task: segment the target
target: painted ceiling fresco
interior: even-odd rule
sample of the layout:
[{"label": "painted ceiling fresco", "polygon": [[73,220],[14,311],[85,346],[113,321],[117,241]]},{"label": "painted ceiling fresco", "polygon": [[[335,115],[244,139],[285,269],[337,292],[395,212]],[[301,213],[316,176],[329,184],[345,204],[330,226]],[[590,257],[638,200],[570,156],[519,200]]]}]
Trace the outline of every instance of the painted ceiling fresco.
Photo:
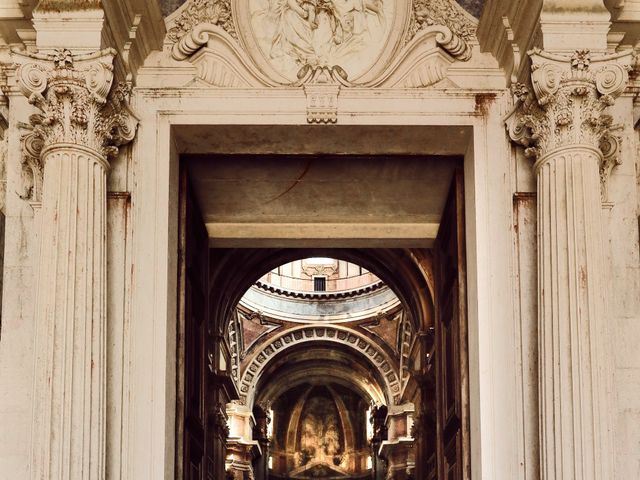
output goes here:
[{"label": "painted ceiling fresco", "polygon": [[[484,0],[455,0],[470,13],[476,17],[479,18],[481,14],[484,2]],[[164,15],[167,16],[173,12],[187,0],[160,0],[161,7]]]},{"label": "painted ceiling fresco", "polygon": [[367,468],[366,458],[370,455],[365,430],[367,402],[354,392],[339,385],[334,384],[313,386],[305,384],[291,389],[280,397],[273,405],[275,430],[275,434],[271,448],[274,463],[269,477],[273,479],[304,479],[308,478],[341,479],[370,478],[370,472]]}]

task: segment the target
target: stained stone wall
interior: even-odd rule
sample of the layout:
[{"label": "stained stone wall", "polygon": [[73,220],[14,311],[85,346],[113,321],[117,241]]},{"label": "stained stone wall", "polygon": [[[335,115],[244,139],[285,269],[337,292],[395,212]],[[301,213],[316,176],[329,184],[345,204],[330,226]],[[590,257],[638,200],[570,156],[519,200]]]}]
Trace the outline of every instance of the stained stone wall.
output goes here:
[{"label": "stained stone wall", "polygon": [[[181,152],[202,153],[216,144],[215,126],[254,124],[285,131],[307,123],[335,121],[337,130],[365,124],[397,129],[418,128],[429,146],[420,150],[464,156],[467,217],[471,434],[471,470],[473,478],[537,480],[556,458],[539,452],[554,445],[554,431],[540,439],[540,420],[553,418],[539,409],[538,397],[548,378],[538,378],[539,360],[547,358],[538,348],[539,321],[557,319],[539,304],[537,233],[559,218],[565,227],[574,217],[556,214],[562,197],[538,190],[533,161],[524,157],[524,148],[510,146],[503,119],[521,101],[541,115],[557,106],[558,92],[536,98],[527,96],[518,82],[532,83],[528,50],[543,46],[551,62],[562,65],[535,83],[536,92],[557,87],[563,74],[585,78],[598,68],[595,59],[625,56],[640,39],[639,1],[574,0],[572,12],[552,11],[563,2],[515,2],[511,0],[487,0],[486,11],[496,12],[495,19],[484,15],[468,50],[442,28],[402,58],[388,56],[389,74],[378,83],[354,88],[323,71],[299,84],[278,84],[253,64],[259,52],[246,51],[229,32],[213,29],[205,39],[187,33],[162,45],[167,31],[155,0],[103,0],[106,20],[87,21],[86,13],[62,22],[43,14],[34,30],[29,3],[10,0],[0,7],[0,40],[1,87],[9,102],[6,221],[0,360],[0,478],[29,479],[38,409],[34,409],[35,359],[40,352],[33,341],[43,323],[35,311],[40,264],[39,243],[43,220],[36,199],[25,197],[25,148],[21,143],[24,127],[38,110],[29,103],[17,71],[17,59],[27,57],[10,51],[10,45],[23,52],[75,47],[84,27],[96,29],[96,44],[80,46],[79,53],[111,46],[117,49],[116,76],[133,82],[132,106],[142,123],[131,150],[123,149],[132,166],[126,177],[110,170],[108,200],[99,199],[109,215],[108,282],[102,284],[108,303],[108,369],[108,440],[103,452],[80,451],[77,458],[106,454],[108,478],[159,479],[174,467],[175,357],[175,292],[178,158]],[[608,196],[601,213],[602,248],[591,249],[603,264],[588,273],[575,268],[568,277],[578,289],[597,279],[601,285],[592,298],[604,296],[606,328],[585,334],[581,345],[594,345],[610,365],[600,414],[606,435],[615,440],[604,460],[612,470],[604,479],[640,479],[640,348],[640,262],[638,222],[640,198],[637,120],[638,66],[634,59],[627,89],[616,99],[604,94],[597,105],[608,107],[623,145],[608,186]],[[571,434],[558,439],[560,463],[574,465],[573,457],[592,460],[579,449],[597,439],[585,431],[582,444]],[[592,212],[600,211],[598,187],[576,189],[572,184],[572,198],[589,197]],[[566,264],[583,250],[573,236],[571,247],[551,251]],[[561,131],[571,125],[571,116],[563,108],[547,118]],[[579,103],[593,88],[590,82],[564,97]],[[458,0],[466,10],[478,16],[482,6],[478,1]],[[68,54],[58,53],[53,71],[69,69]],[[552,308],[574,301],[576,296],[564,289]],[[164,16],[175,10],[183,0],[162,0]],[[366,230],[369,241],[389,242],[383,231]],[[76,392],[101,396],[103,384],[96,383]],[[62,305],[68,297],[43,285],[54,300]],[[586,125],[606,127],[606,118],[587,117]],[[72,120],[81,126],[87,122],[82,109],[76,109]],[[571,406],[571,393],[567,387],[557,394]],[[347,237],[354,225],[329,230]],[[612,78],[602,78],[598,87],[605,93]],[[329,227],[313,230],[314,238],[323,238]],[[254,241],[260,237],[257,229],[242,237]],[[520,127],[531,134],[531,115]],[[69,359],[80,361],[72,348],[66,350]],[[473,37],[468,29],[453,29],[465,37]],[[572,60],[572,54],[591,48],[591,59],[583,52]],[[416,5],[438,5],[440,1],[423,0]],[[567,193],[568,181],[553,184]],[[417,57],[424,58],[424,68],[415,68]],[[581,316],[592,307],[572,309]],[[589,475],[563,475],[567,478],[593,478]],[[69,187],[72,179],[66,177],[59,187]],[[563,368],[569,368],[573,359],[563,358]],[[550,281],[550,288],[570,283]],[[595,392],[586,391],[584,398],[595,398]],[[549,8],[540,16],[540,3]]]}]

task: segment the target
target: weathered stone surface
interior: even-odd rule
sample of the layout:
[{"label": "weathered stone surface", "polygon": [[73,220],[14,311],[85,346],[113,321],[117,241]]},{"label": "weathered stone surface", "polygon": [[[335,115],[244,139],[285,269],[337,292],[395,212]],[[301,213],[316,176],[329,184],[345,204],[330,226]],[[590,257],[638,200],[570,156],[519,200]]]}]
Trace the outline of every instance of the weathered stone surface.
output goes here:
[{"label": "weathered stone surface", "polygon": [[[457,161],[464,168],[468,312],[470,470],[472,478],[551,480],[555,466],[566,477],[611,479],[639,478],[640,350],[639,188],[636,121],[637,63],[622,46],[637,44],[640,18],[637,1],[576,0],[568,10],[555,1],[523,2],[488,0],[480,20],[481,1],[388,1],[404,14],[363,47],[348,68],[333,64],[333,56],[315,55],[328,45],[314,32],[311,53],[285,52],[293,64],[285,75],[270,54],[278,35],[251,23],[260,6],[240,1],[189,0],[203,9],[160,18],[159,3],[141,0],[98,2],[42,1],[31,18],[33,3],[10,0],[0,7],[0,44],[0,50],[3,129],[6,152],[5,234],[0,355],[0,471],[20,480],[62,471],[58,477],[151,480],[172,476],[181,453],[175,430],[180,394],[176,387],[176,357],[178,173],[188,154],[207,155],[195,177],[212,247],[391,248],[419,257],[415,247],[428,248],[439,228],[436,204],[448,185],[428,165],[427,155],[449,169]],[[393,395],[416,395],[408,339],[421,331],[400,336],[401,368],[383,359],[395,349],[373,346],[370,339],[313,326],[266,344],[260,361],[273,365],[279,351],[299,352],[290,345],[322,342],[372,358]],[[267,160],[236,170],[207,189],[207,163],[221,165],[219,154],[340,155],[324,179],[295,169]],[[131,148],[120,148],[115,172],[108,173],[106,154],[128,140],[120,128],[115,87],[121,79],[133,87],[131,99],[142,123]],[[511,131],[537,155],[538,165],[509,143],[503,122],[513,105],[508,85],[524,82],[533,96],[518,87],[520,105]],[[415,167],[413,188],[377,163],[381,155],[412,155],[396,172]],[[343,356],[331,360],[341,382],[357,371],[359,389],[380,381],[364,368],[340,368]],[[389,447],[398,476],[411,469],[408,442]],[[350,154],[366,155],[365,167],[356,180],[338,172]],[[52,390],[45,394],[34,388],[44,356],[50,359]],[[64,425],[49,443],[37,424],[43,411]],[[240,349],[232,352],[237,381],[254,381],[264,363],[240,371]],[[216,432],[225,436],[224,398],[214,400]],[[257,341],[280,331],[261,324],[248,336]],[[53,454],[39,464],[30,460],[33,448]],[[337,15],[344,23],[325,39],[334,43],[350,15]],[[165,16],[184,2],[163,0]],[[246,468],[253,449],[238,446]],[[320,377],[328,372],[317,365],[303,372]],[[77,446],[80,435],[92,436],[92,447]],[[533,71],[525,53],[535,46],[544,50],[533,55]],[[415,283],[423,291],[433,288],[433,278]],[[352,18],[379,19],[370,9]],[[109,50],[91,58],[92,50],[117,47],[118,55]],[[613,448],[594,444],[615,437]],[[299,48],[304,42],[286,41],[282,45]],[[36,163],[42,148],[50,155]],[[407,295],[409,304],[422,297]]]}]

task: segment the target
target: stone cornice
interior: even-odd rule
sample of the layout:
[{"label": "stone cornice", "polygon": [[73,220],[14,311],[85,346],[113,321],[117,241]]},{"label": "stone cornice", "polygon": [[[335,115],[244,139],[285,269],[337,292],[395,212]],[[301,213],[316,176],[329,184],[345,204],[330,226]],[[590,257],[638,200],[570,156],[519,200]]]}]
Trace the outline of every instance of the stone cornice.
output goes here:
[{"label": "stone cornice", "polygon": [[525,154],[536,159],[537,169],[555,152],[566,147],[583,147],[592,149],[600,154],[603,195],[606,201],[606,183],[611,170],[619,161],[617,155],[621,139],[616,133],[617,128],[607,110],[625,90],[629,79],[628,72],[633,59],[632,51],[594,57],[586,50],[577,51],[572,55],[553,54],[536,49],[529,52],[531,60],[531,89],[521,83],[513,84],[512,90],[516,99],[516,107],[507,118],[508,131],[512,141],[525,147]]},{"label": "stone cornice", "polygon": [[[105,13],[106,27],[109,43],[118,53],[118,57],[122,63],[127,80],[135,84],[137,72],[151,52],[162,49],[162,44],[166,31],[164,20],[160,8],[158,0],[111,0],[102,2],[102,7]],[[116,78],[126,78],[117,75]]]},{"label": "stone cornice", "polygon": [[19,65],[16,73],[19,90],[42,112],[29,117],[32,129],[28,135],[35,152],[61,144],[74,145],[90,149],[105,161],[118,152],[118,147],[131,141],[135,134],[138,121],[128,105],[129,88],[124,84],[113,85],[113,63],[115,52],[112,48],[90,54],[73,56],[68,50],[60,50],[50,55],[14,52],[14,58]]}]

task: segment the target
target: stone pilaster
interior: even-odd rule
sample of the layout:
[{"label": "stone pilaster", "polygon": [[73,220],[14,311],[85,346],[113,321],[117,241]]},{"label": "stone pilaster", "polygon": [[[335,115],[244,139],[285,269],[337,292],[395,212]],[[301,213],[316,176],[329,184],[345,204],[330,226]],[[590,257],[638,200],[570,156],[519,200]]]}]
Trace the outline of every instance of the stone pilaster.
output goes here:
[{"label": "stone pilaster", "polygon": [[386,480],[409,480],[415,477],[415,468],[416,458],[414,444],[414,439],[411,434],[415,409],[413,404],[409,403],[408,404],[391,406],[388,410],[386,419],[387,433],[387,439],[381,442],[379,453],[387,462]]},{"label": "stone pilaster", "polygon": [[610,478],[606,470],[608,459],[606,412],[602,394],[607,371],[601,343],[608,341],[601,335],[604,309],[603,252],[601,216],[602,198],[609,170],[612,145],[620,144],[607,109],[624,90],[628,81],[627,72],[631,57],[629,53],[592,58],[588,51],[579,51],[571,56],[556,55],[536,50],[531,53],[533,95],[522,85],[513,86],[519,103],[507,122],[512,140],[527,147],[526,153],[536,159],[534,167],[537,175],[538,251],[539,404],[540,422],[541,478],[548,480],[575,478],[585,480]]},{"label": "stone pilaster", "polygon": [[237,402],[233,402],[227,405],[226,412],[229,419],[229,434],[227,442],[226,462],[227,460],[226,470],[229,478],[236,480],[255,480],[253,465],[253,460],[261,454],[259,442],[253,439],[253,433],[255,425],[254,417],[248,407]]},{"label": "stone pilaster", "polygon": [[105,479],[106,417],[106,177],[109,166],[108,158],[118,152],[118,146],[131,141],[135,133],[136,121],[127,106],[127,89],[121,86],[113,88],[113,50],[104,51],[74,57],[69,51],[58,51],[53,54],[14,55],[18,62],[17,79],[19,88],[41,112],[30,117],[32,129],[27,135],[30,148],[26,154],[39,156],[43,169],[40,257],[36,300],[37,354],[33,440],[32,475],[33,479]]}]

